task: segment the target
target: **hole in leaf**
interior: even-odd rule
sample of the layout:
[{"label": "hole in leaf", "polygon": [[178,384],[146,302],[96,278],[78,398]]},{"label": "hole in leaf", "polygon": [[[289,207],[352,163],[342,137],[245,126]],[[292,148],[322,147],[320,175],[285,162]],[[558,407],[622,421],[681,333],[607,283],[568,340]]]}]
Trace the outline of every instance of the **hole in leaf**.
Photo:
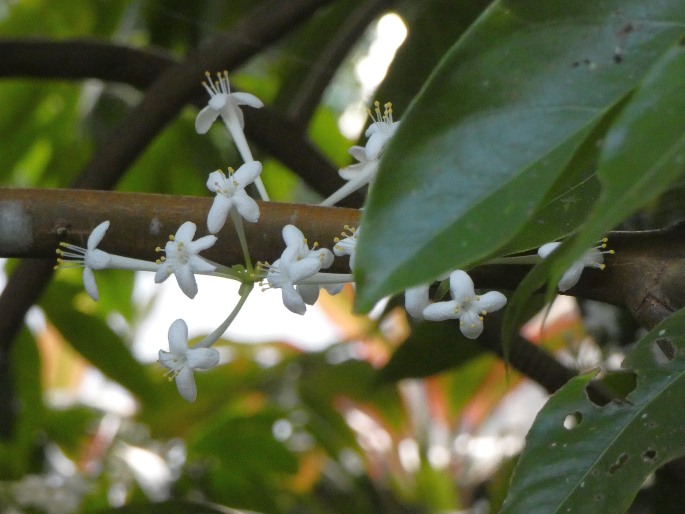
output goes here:
[{"label": "hole in leaf", "polygon": [[574,428],[579,425],[582,421],[583,417],[580,412],[577,411],[573,413],[566,416],[563,423],[564,428],[570,430]]},{"label": "hole in leaf", "polygon": [[635,372],[626,370],[610,371],[603,378],[592,380],[586,387],[586,393],[590,401],[596,405],[602,407],[613,401],[617,403],[630,403],[626,398],[635,388],[637,384],[637,376]]},{"label": "hole in leaf", "polygon": [[676,357],[677,349],[672,342],[670,338],[662,338],[657,339],[652,342],[651,349],[652,355],[656,363],[660,365],[666,365]]},{"label": "hole in leaf", "polygon": [[597,494],[594,496],[594,500],[597,502],[602,502],[604,499],[604,495],[602,494]]},{"label": "hole in leaf", "polygon": [[613,474],[621,468],[627,462],[628,458],[628,454],[624,453],[623,453],[621,454],[620,454],[616,462],[609,467],[609,474]]},{"label": "hole in leaf", "polygon": [[648,463],[652,463],[656,462],[658,455],[657,451],[649,448],[644,452],[643,451],[642,457],[643,461]]}]

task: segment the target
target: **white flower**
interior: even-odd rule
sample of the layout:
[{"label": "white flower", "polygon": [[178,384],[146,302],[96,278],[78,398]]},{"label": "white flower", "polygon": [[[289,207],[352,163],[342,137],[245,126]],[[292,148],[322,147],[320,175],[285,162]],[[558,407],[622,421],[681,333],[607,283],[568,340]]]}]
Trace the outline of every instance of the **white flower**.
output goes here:
[{"label": "white flower", "polygon": [[473,282],[467,273],[461,270],[455,270],[450,275],[450,283],[451,301],[438,302],[428,306],[423,311],[423,315],[427,320],[438,321],[449,319],[459,319],[461,334],[470,339],[476,339],[483,331],[483,316],[489,312],[501,309],[507,302],[506,298],[501,292],[491,291],[479,296],[475,294]]},{"label": "white flower", "polygon": [[377,158],[369,159],[367,157],[365,148],[356,145],[349,148],[348,153],[358,161],[358,162],[343,168],[339,169],[339,173],[340,177],[356,184],[360,187],[372,181],[376,174],[379,162]]},{"label": "white flower", "polygon": [[[166,256],[157,261],[159,265],[155,277],[155,282],[160,283],[167,279],[173,272],[175,276],[179,286],[184,293],[192,299],[197,293],[198,289],[194,273],[212,273],[217,267],[198,255],[198,253],[212,246],[217,241],[217,237],[212,235],[205,236],[194,241],[192,240],[196,231],[196,225],[188,220],[178,230],[174,236],[170,236],[164,250]],[[158,246],[157,251],[163,251]]]},{"label": "white flower", "polygon": [[384,113],[380,109],[380,103],[376,100],[374,112],[368,108],[367,112],[373,121],[364,134],[369,138],[365,146],[352,146],[348,151],[358,162],[339,170],[339,175],[348,182],[319,204],[325,206],[331,206],[367,184],[372,184],[378,170],[379,159],[387,143],[394,134],[399,124],[393,120],[392,111],[392,104],[388,101],[384,106]]},{"label": "white flower", "polygon": [[244,116],[239,106],[246,105],[256,108],[263,108],[263,102],[253,95],[248,93],[240,92],[231,92],[228,77],[228,72],[224,70],[223,74],[219,73],[217,75],[218,81],[213,81],[209,73],[206,73],[207,81],[202,83],[209,94],[210,98],[208,105],[199,112],[195,123],[195,127],[198,134],[205,134],[220,115],[224,121],[228,126],[237,123],[241,129],[244,127]]},{"label": "white flower", "polygon": [[393,119],[392,107],[392,103],[388,102],[384,104],[384,111],[382,114],[380,108],[380,103],[378,101],[374,102],[375,111],[367,110],[368,115],[372,118],[373,122],[367,129],[365,134],[368,139],[365,149],[366,157],[369,160],[378,159],[389,140],[394,134],[399,125],[399,121],[395,122]]},{"label": "white flower", "polygon": [[197,394],[193,373],[195,369],[204,370],[212,368],[218,365],[220,356],[218,350],[211,348],[188,348],[188,329],[184,320],[178,319],[171,324],[168,332],[169,352],[159,350],[159,363],[169,370],[168,375],[175,380],[179,392],[184,399],[190,402],[195,401]]},{"label": "white flower", "polygon": [[103,221],[90,234],[85,248],[61,241],[60,246],[67,249],[66,251],[58,248],[55,252],[59,255],[55,269],[74,268],[84,267],[83,275],[84,289],[95,302],[100,298],[93,270],[116,269],[135,271],[157,271],[158,265],[152,262],[108,253],[97,248],[104,236],[110,225],[110,221]]},{"label": "white flower", "polygon": [[334,240],[335,244],[333,248],[333,251],[336,256],[350,255],[349,264],[350,270],[354,270],[356,262],[356,252],[358,237],[360,233],[360,229],[350,227],[346,225],[345,230],[340,234],[346,237],[341,239],[336,237]]},{"label": "white flower", "polygon": [[[601,244],[585,252],[581,258],[573,263],[569,269],[563,274],[558,284],[558,288],[562,293],[576,285],[580,278],[583,270],[586,267],[598,268],[602,271],[605,267],[603,254],[608,253],[613,254],[614,250],[600,251],[606,248],[606,238],[601,241]],[[538,255],[544,259],[554,252],[562,244],[559,242],[553,242],[542,245],[538,250]]]},{"label": "white flower", "polygon": [[253,161],[241,165],[235,173],[230,167],[228,177],[220,170],[210,173],[207,182],[207,187],[217,194],[208,215],[207,222],[208,230],[213,234],[219,232],[224,225],[231,208],[235,207],[238,213],[248,222],[256,222],[260,215],[258,204],[245,192],[244,188],[251,183],[260,175],[262,168],[261,162]]},{"label": "white flower", "polygon": [[[307,241],[301,231],[293,225],[286,225],[282,232],[286,247],[280,258],[268,267],[266,280],[271,288],[281,288],[284,305],[292,312],[303,315],[306,311],[306,304],[313,305],[318,298],[320,285],[316,283],[297,284],[303,280],[313,277],[323,268],[330,267],[334,259],[332,252],[324,248],[309,248]],[[332,284],[324,286],[330,294],[335,294],[342,289],[342,284]]]},{"label": "white flower", "polygon": [[[57,253],[60,257],[57,260],[58,264],[55,268],[79,267],[83,266],[83,281],[85,290],[94,301],[98,301],[99,295],[97,285],[94,275],[93,270],[101,270],[110,267],[111,259],[111,255],[97,248],[104,236],[110,225],[110,221],[105,221],[96,226],[88,237],[86,249],[81,247],[63,242],[59,244],[68,250],[57,249]],[[69,260],[62,260],[66,258]]]}]

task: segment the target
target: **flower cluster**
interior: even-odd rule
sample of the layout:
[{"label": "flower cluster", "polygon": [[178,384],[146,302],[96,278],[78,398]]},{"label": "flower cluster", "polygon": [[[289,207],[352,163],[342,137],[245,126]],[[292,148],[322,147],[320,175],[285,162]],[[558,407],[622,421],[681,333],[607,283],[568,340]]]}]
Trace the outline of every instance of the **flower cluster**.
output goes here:
[{"label": "flower cluster", "polygon": [[317,243],[310,248],[306,239],[300,230],[293,225],[286,225],[283,229],[282,234],[286,247],[280,258],[270,265],[266,263],[261,266],[267,272],[265,280],[270,288],[281,288],[284,305],[292,312],[303,315],[306,311],[306,305],[313,305],[318,298],[320,289],[324,288],[331,294],[337,294],[342,288],[342,284],[322,284],[318,279],[324,280],[326,277],[319,275],[320,270],[331,267],[334,259],[332,252],[325,248],[318,248]]},{"label": "flower cluster", "polygon": [[[222,72],[214,80],[208,72],[203,86],[209,95],[208,105],[197,114],[195,129],[200,134],[207,133],[215,121],[221,119],[237,148],[243,162],[236,170],[229,167],[227,174],[218,169],[209,173],[206,186],[215,195],[206,219],[207,234],[195,239],[198,228],[193,221],[185,221],[162,247],[156,248],[163,256],[153,262],[112,254],[99,248],[111,223],[105,220],[94,228],[83,247],[63,242],[58,250],[58,267],[82,267],[84,288],[93,301],[99,297],[94,270],[121,269],[153,272],[155,283],[162,283],[173,274],[182,292],[192,299],[198,294],[197,274],[220,276],[240,281],[240,299],[226,318],[213,332],[191,346],[188,341],[188,326],[182,318],[174,321],[168,329],[168,350],[158,350],[159,362],[175,382],[181,397],[191,402],[198,396],[194,373],[216,367],[220,363],[219,353],[213,346],[238,314],[257,282],[267,289],[280,289],[284,306],[295,314],[304,315],[308,306],[316,302],[322,288],[330,294],[337,294],[345,283],[353,282],[353,275],[325,272],[332,266],[335,257],[349,256],[350,272],[356,269],[356,251],[361,228],[345,226],[341,236],[334,239],[332,250],[309,243],[302,231],[290,223],[282,228],[282,237],[286,247],[273,263],[259,262],[253,267],[243,222],[256,223],[260,220],[260,205],[247,192],[248,187],[254,184],[263,202],[270,199],[261,179],[262,164],[254,159],[243,130],[244,119],[241,107],[261,108],[264,104],[252,94],[231,91],[227,72]],[[456,270],[439,278],[443,284],[432,302],[428,284],[407,289],[405,296],[406,310],[412,317],[431,321],[458,320],[460,332],[467,338],[474,339],[483,334],[485,314],[504,308],[507,300],[503,293],[493,291],[477,294],[471,277],[463,270]],[[357,162],[338,171],[347,182],[320,205],[333,205],[349,194],[366,185],[372,186],[383,154],[400,124],[393,117],[392,104],[375,102],[373,110],[367,110],[372,121],[365,133],[366,144],[352,146],[348,151]],[[230,268],[209,260],[200,254],[213,247],[230,217],[245,261]],[[606,243],[590,250],[564,274],[558,285],[562,292],[577,284],[584,267],[603,268]],[[537,259],[549,257],[561,243],[548,243],[539,249]],[[452,299],[442,300],[440,291],[448,291]]]}]

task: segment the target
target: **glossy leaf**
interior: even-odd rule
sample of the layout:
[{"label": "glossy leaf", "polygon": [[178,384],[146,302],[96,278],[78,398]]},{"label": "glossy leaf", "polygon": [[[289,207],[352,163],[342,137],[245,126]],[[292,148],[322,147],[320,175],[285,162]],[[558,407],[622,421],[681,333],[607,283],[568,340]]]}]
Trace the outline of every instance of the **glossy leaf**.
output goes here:
[{"label": "glossy leaf", "polygon": [[603,146],[597,173],[602,185],[600,198],[584,224],[583,229],[555,268],[556,275],[560,275],[575,259],[624,219],[662,193],[670,184],[681,176],[685,165],[685,62],[685,46],[678,44],[669,50],[650,70],[608,133]]},{"label": "glossy leaf", "polygon": [[[633,88],[658,57],[682,34],[685,5],[678,0],[648,4],[637,0],[621,1],[535,2],[495,2],[445,56],[403,118],[399,130],[386,150],[364,217],[358,260],[359,308],[368,309],[383,295],[429,280],[447,270],[469,266],[497,252],[529,220],[581,144],[601,118]],[[626,22],[639,19],[631,26],[640,28],[624,35]],[[613,53],[619,43],[623,51],[620,61]]]},{"label": "glossy leaf", "polygon": [[417,378],[429,376],[463,364],[483,354],[484,349],[475,342],[463,336],[459,330],[457,323],[436,323],[424,322],[412,328],[411,336],[393,353],[391,360],[379,371],[377,380],[382,383],[395,381],[407,378]]},{"label": "glossy leaf", "polygon": [[685,98],[682,93],[685,86],[685,47],[676,44],[653,67],[612,125],[606,136],[599,159],[597,175],[602,185],[600,197],[584,224],[582,232],[572,241],[567,242],[555,252],[554,258],[533,270],[524,280],[512,298],[505,320],[504,334],[506,340],[525,319],[520,311],[527,303],[529,297],[551,276],[553,281],[548,292],[548,300],[552,295],[554,286],[565,270],[585,251],[591,247],[619,222],[656,197],[681,175],[685,160]]},{"label": "glossy leaf", "polygon": [[623,368],[637,373],[637,386],[627,397],[626,401],[613,401],[601,407],[590,401],[585,390],[593,375],[586,375],[575,378],[555,394],[538,415],[527,439],[526,447],[517,466],[502,514],[535,513],[624,513],[647,477],[658,467],[685,454],[685,426],[681,409],[675,408],[685,393],[685,311],[680,310],[645,336],[623,363]]}]

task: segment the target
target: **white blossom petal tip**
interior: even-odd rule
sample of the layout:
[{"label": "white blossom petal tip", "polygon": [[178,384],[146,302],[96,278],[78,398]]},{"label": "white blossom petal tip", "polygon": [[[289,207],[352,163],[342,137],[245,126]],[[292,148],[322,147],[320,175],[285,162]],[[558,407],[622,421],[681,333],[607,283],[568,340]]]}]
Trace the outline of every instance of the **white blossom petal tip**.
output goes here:
[{"label": "white blossom petal tip", "polygon": [[425,319],[433,321],[441,321],[449,319],[458,319],[460,323],[460,329],[463,335],[470,339],[475,339],[480,336],[483,330],[483,318],[487,313],[496,311],[504,307],[507,301],[506,297],[501,292],[491,291],[479,296],[475,293],[473,281],[464,270],[455,270],[450,275],[450,293],[453,300],[434,303],[424,308],[422,314]]},{"label": "white blossom petal tip", "polygon": [[219,352],[212,348],[188,348],[188,330],[185,321],[177,318],[171,325],[168,332],[169,347],[170,351],[159,350],[159,361],[162,366],[168,369],[167,375],[176,382],[177,388],[182,397],[189,402],[194,402],[197,396],[197,391],[193,373],[194,369],[205,370],[210,369],[218,365],[220,359]]},{"label": "white blossom petal tip", "polygon": [[[599,269],[601,270],[605,269],[604,258],[604,254],[615,254],[614,250],[606,250],[608,238],[603,238],[598,245],[588,250],[564,272],[558,284],[558,288],[560,292],[564,292],[575,286],[579,281],[583,271],[586,267]],[[538,255],[544,259],[556,251],[561,244],[560,242],[552,242],[541,246],[538,250]]]},{"label": "white blossom petal tip", "polygon": [[412,318],[419,319],[424,319],[423,312],[425,308],[429,305],[429,285],[421,285],[410,288],[405,291],[405,308],[407,312]]},{"label": "white blossom petal tip", "polygon": [[181,290],[192,299],[198,292],[197,284],[194,276],[196,273],[207,274],[215,271],[216,267],[197,254],[202,251],[214,245],[217,240],[217,236],[211,235],[205,236],[193,241],[196,230],[196,225],[188,220],[177,231],[175,235],[171,235],[163,250],[159,247],[155,250],[166,254],[157,261],[158,267],[155,276],[155,282],[160,283],[167,279],[173,273]]}]

